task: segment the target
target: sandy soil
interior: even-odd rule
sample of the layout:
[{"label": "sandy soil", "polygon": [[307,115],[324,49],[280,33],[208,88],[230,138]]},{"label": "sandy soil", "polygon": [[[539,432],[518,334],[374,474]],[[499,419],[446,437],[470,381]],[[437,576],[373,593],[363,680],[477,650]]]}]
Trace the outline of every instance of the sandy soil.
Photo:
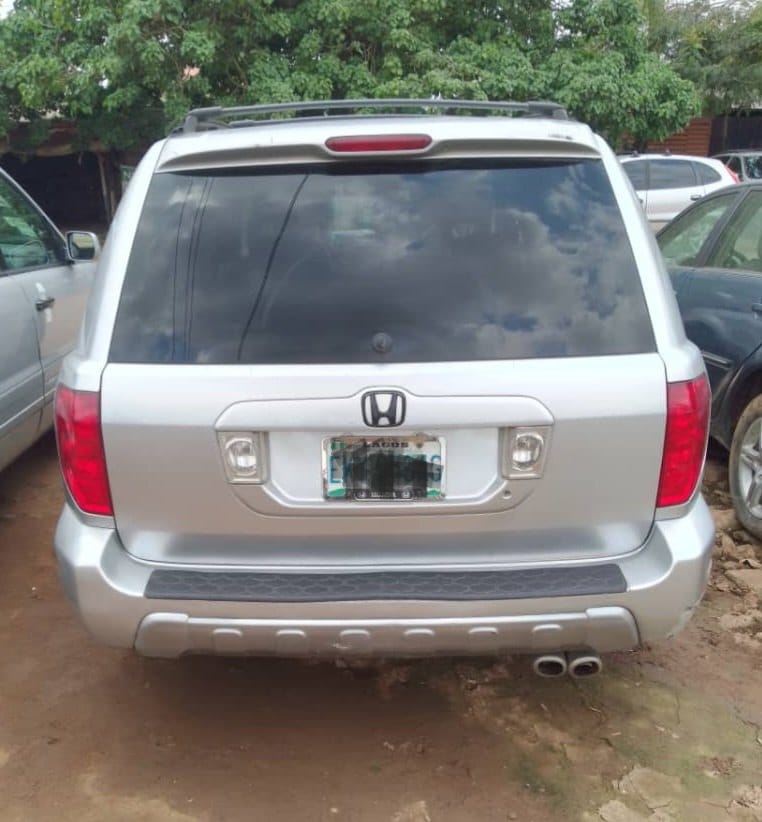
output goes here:
[{"label": "sandy soil", "polygon": [[762,612],[758,595],[744,591],[733,574],[762,564],[762,548],[738,527],[732,516],[722,455],[715,454],[708,465],[706,487],[719,526],[713,584],[693,623],[677,638],[640,651],[607,658],[605,675],[589,682],[538,680],[524,660],[443,660],[371,665],[193,658],[177,662],[152,660],[96,646],[81,628],[58,586],[51,544],[62,497],[52,438],[46,438],[0,477],[0,820],[110,820],[186,822],[193,820],[313,820],[411,822],[450,820],[603,820],[607,822],[686,820],[762,820]]}]

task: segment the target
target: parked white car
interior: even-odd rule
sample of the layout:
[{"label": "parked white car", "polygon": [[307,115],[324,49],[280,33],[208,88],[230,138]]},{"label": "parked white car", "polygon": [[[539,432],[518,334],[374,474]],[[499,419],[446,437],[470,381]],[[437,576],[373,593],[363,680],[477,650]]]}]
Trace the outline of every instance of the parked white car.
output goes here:
[{"label": "parked white car", "polygon": [[719,160],[686,155],[644,154],[619,158],[644,206],[648,220],[656,229],[667,223],[693,202],[718,189],[738,182],[738,178]]}]

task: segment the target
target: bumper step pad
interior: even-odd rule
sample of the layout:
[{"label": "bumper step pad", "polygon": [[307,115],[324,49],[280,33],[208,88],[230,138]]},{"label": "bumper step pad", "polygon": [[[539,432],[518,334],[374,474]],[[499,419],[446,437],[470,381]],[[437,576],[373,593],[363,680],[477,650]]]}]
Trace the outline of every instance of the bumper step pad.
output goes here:
[{"label": "bumper step pad", "polygon": [[627,585],[621,570],[617,564],[599,564],[586,566],[539,568],[499,571],[488,571],[303,573],[273,573],[222,571],[154,570],[145,588],[144,597],[157,600],[190,600],[244,602],[325,602],[387,600],[469,601],[523,599],[625,593]]}]

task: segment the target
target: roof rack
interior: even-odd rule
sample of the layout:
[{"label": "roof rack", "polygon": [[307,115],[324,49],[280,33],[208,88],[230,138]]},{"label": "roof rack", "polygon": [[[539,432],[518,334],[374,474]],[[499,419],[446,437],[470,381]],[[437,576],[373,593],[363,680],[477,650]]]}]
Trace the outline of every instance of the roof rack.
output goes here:
[{"label": "roof rack", "polygon": [[[246,106],[197,108],[188,112],[181,127],[177,131],[187,133],[210,129],[254,125],[268,120],[254,120],[248,118],[261,118],[267,115],[288,113],[296,115],[307,114],[326,116],[330,112],[349,112],[367,109],[420,109],[429,114],[433,108],[443,112],[456,110],[461,111],[504,112],[531,117],[541,117],[566,120],[570,118],[565,108],[553,102],[545,101],[529,101],[525,102],[449,100],[439,98],[429,99],[378,98],[372,99],[332,100],[250,105]],[[228,123],[229,118],[246,118]]]}]

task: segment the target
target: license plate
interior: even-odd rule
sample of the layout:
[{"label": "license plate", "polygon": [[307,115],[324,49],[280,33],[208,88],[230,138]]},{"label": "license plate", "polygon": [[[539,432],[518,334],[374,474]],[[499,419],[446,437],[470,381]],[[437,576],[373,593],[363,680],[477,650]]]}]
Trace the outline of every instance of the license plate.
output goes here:
[{"label": "license plate", "polygon": [[336,500],[401,501],[442,498],[443,494],[442,484],[443,470],[443,442],[440,438],[426,435],[390,437],[345,436],[325,439],[323,443],[324,465],[324,498]]}]

